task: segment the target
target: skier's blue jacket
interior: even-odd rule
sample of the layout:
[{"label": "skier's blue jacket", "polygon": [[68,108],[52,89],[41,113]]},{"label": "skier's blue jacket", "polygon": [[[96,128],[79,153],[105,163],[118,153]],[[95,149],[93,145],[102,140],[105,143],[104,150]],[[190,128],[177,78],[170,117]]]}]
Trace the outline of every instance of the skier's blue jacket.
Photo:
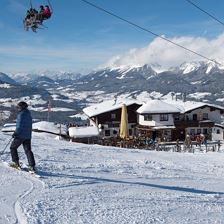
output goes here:
[{"label": "skier's blue jacket", "polygon": [[16,126],[15,137],[17,137],[23,139],[31,139],[32,135],[32,118],[29,110],[27,109],[25,109],[21,111],[17,114]]}]

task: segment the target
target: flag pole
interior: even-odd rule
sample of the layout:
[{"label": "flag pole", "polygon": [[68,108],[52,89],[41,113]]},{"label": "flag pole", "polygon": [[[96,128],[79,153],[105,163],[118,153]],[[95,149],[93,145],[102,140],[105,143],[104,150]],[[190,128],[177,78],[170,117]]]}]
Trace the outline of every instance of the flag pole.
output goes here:
[{"label": "flag pole", "polygon": [[47,121],[49,122],[49,116],[50,118],[49,113],[51,112],[48,111]]},{"label": "flag pole", "polygon": [[49,123],[50,118],[51,106],[51,102],[49,98],[48,103],[48,113],[47,120]]}]

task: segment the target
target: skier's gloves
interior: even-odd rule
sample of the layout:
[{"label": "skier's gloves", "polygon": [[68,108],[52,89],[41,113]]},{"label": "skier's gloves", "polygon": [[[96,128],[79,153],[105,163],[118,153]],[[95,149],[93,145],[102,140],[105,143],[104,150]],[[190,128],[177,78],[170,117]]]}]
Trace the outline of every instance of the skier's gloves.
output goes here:
[{"label": "skier's gloves", "polygon": [[12,134],[12,138],[15,138],[16,137],[16,133],[15,132]]}]

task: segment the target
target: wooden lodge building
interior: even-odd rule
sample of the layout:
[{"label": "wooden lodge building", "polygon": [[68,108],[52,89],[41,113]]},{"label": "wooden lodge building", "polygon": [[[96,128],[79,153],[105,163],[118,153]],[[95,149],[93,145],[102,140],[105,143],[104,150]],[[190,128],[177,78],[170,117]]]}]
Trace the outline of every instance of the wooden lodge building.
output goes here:
[{"label": "wooden lodge building", "polygon": [[[90,125],[93,125],[98,127],[100,131],[102,137],[108,138],[113,137],[118,137],[119,135],[120,124],[121,118],[121,111],[122,105],[125,103],[117,103],[114,101],[109,101],[96,105],[86,108],[83,110],[85,114],[89,117]],[[137,109],[142,105],[132,101],[128,102],[125,102],[126,108],[127,106],[128,124],[128,132],[129,136],[135,136],[136,134],[137,116]]]},{"label": "wooden lodge building", "polygon": [[130,102],[122,102],[118,103],[114,101],[109,101],[86,108],[82,111],[89,117],[90,125],[96,126],[99,128],[102,138],[119,137],[119,133],[121,114],[121,109],[123,104],[127,105],[128,123],[128,132],[130,138],[143,137],[147,137],[154,140],[159,139],[162,141],[169,141],[184,140],[187,134],[191,135],[193,139],[197,134],[204,134],[210,140],[224,140],[223,134],[224,126],[221,124],[222,120],[222,116],[224,112],[224,108],[216,105],[198,102],[185,102],[174,101],[167,103],[160,100],[150,100],[146,103],[139,103],[134,101]]},{"label": "wooden lodge building", "polygon": [[184,111],[177,116],[175,120],[175,124],[176,128],[173,133],[173,138],[185,139],[184,138],[185,134],[189,134],[192,136],[198,135],[199,134],[203,134],[207,136],[209,140],[223,140],[224,138],[223,132],[224,130],[224,126],[221,124],[222,120],[222,116],[224,113],[224,108],[216,105],[203,103],[198,103],[188,106],[187,104],[184,108]]},{"label": "wooden lodge building", "polygon": [[179,116],[180,112],[180,110],[176,107],[160,100],[151,100],[141,106],[137,111],[138,115],[138,123],[137,127],[138,133],[141,136],[145,136],[153,140],[159,139],[165,141],[169,141],[173,140],[172,131],[176,129],[174,122],[175,118],[175,117]]}]

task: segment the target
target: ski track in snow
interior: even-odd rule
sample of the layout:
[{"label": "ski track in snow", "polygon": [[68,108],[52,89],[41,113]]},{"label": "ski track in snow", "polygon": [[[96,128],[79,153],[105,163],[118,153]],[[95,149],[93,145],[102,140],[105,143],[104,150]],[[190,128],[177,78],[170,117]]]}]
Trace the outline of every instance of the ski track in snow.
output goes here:
[{"label": "ski track in snow", "polygon": [[20,203],[20,202],[24,197],[32,192],[34,188],[34,186],[32,182],[30,182],[31,186],[30,189],[29,189],[23,194],[18,197],[14,205],[14,208],[17,219],[16,223],[21,223],[26,224],[28,223],[25,215],[22,210]]},{"label": "ski track in snow", "polygon": [[18,192],[16,190],[18,189],[15,189],[16,194],[15,196],[14,203],[12,203],[12,207],[14,211],[14,216],[12,217],[5,215],[5,219],[2,223],[6,223],[24,224],[28,224],[26,216],[21,205],[23,198],[27,197],[29,195],[38,195],[38,192],[42,191],[44,188],[44,183],[36,178],[31,176],[31,174],[21,171],[14,170],[11,168],[7,167],[7,165],[3,164],[1,164],[1,168],[6,169],[7,169],[9,175],[12,174],[15,179],[15,181],[14,186],[18,185],[19,186],[16,179],[20,178],[19,179],[19,180],[25,182],[25,186],[22,187],[25,187],[21,190],[23,191],[21,194],[17,195]]},{"label": "ski track in snow", "polygon": [[[30,195],[30,197],[32,197],[39,194],[44,188],[44,183],[38,180],[34,180],[35,177],[31,177],[31,178],[26,177],[26,179],[30,179],[28,181],[30,185],[30,188],[23,194],[19,196],[14,205],[15,213],[17,217],[17,223],[25,224],[29,224],[29,222],[27,220],[26,214],[23,214],[27,212],[23,211],[21,204],[24,198]],[[31,175],[29,174],[27,173],[27,175]]]},{"label": "ski track in snow", "polygon": [[[0,166],[0,203],[4,203],[6,207],[0,214],[0,224],[10,223],[35,224],[62,224],[107,224],[116,223],[123,224],[130,223],[135,224],[139,223],[178,224],[199,223],[220,224],[224,223],[224,175],[224,153],[187,153],[157,152],[151,151],[86,145],[56,140],[49,135],[35,134],[33,140],[33,149],[40,173],[43,179],[38,179],[24,172],[16,171]],[[20,155],[23,161],[27,161],[21,148]],[[5,136],[0,133],[0,142]],[[16,183],[18,188],[14,187]]]}]

